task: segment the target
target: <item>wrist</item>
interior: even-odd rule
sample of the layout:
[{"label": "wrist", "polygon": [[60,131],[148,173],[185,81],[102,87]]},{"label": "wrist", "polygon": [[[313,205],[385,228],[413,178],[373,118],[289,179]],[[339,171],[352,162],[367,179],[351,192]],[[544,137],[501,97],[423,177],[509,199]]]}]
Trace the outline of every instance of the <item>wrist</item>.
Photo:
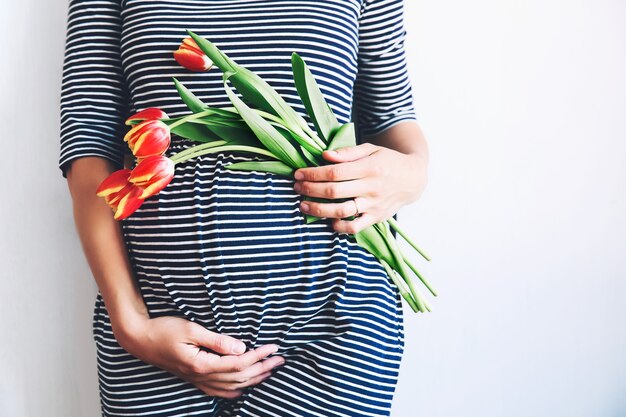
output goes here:
[{"label": "wrist", "polygon": [[418,150],[414,150],[414,151],[404,154],[407,155],[414,165],[419,167],[425,172],[427,168],[428,162],[428,158],[426,154],[425,153]]},{"label": "wrist", "polygon": [[112,303],[115,305],[111,309],[107,306],[113,333],[115,337],[122,346],[128,345],[135,338],[140,335],[150,319],[150,316],[145,305],[141,299],[141,304],[131,302],[123,303]]},{"label": "wrist", "polygon": [[422,194],[426,186],[428,179],[428,159],[422,152],[414,152],[405,154],[408,160],[406,172],[409,173],[408,177],[410,181],[410,202],[416,201]]}]

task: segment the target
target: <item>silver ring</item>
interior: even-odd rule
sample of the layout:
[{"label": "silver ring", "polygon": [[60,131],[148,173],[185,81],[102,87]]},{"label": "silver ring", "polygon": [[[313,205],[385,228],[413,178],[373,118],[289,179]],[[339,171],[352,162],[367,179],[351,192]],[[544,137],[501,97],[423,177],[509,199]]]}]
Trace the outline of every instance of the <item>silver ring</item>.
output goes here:
[{"label": "silver ring", "polygon": [[356,198],[353,198],[352,200],[354,203],[356,209],[356,213],[352,216],[357,217],[361,214],[360,213],[359,208],[357,202],[356,203]]}]

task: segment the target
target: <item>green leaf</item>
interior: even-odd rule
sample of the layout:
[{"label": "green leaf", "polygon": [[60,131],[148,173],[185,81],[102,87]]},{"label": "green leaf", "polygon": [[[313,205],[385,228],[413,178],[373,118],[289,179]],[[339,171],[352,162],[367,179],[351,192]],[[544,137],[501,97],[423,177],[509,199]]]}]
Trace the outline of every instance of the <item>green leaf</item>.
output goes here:
[{"label": "green leaf", "polygon": [[275,126],[280,126],[285,129],[284,123],[282,119],[279,117],[275,115],[265,111],[258,109],[257,108],[256,112]]},{"label": "green leaf", "polygon": [[175,78],[173,78],[174,83],[178,93],[182,100],[193,113],[197,113],[203,111],[208,107],[188,89],[180,82]]},{"label": "green leaf", "polygon": [[271,112],[282,118],[285,123],[293,130],[297,132],[303,128],[304,124],[308,126],[302,117],[296,113],[276,91],[268,83],[255,73],[240,65],[238,68],[237,73],[233,78],[232,82],[245,99],[256,96],[261,96],[266,104],[264,110]]},{"label": "green leaf", "polygon": [[221,116],[223,121],[232,120],[242,121],[241,120],[241,118],[238,113],[234,109],[233,111],[225,109],[219,108],[212,108],[212,109],[215,113],[217,115]]},{"label": "green leaf", "polygon": [[198,46],[209,58],[216,65],[224,72],[237,70],[232,66],[230,60],[221,53],[215,45],[207,40],[203,37],[197,35],[191,31],[187,30],[187,32],[194,40]]},{"label": "green leaf", "polygon": [[333,137],[330,144],[328,146],[327,150],[333,150],[341,148],[346,147],[356,146],[356,135],[354,127],[354,123],[350,122],[351,123],[342,124]]},{"label": "green leaf", "polygon": [[189,140],[202,143],[220,140],[220,137],[216,135],[207,129],[202,125],[195,124],[191,123],[185,123],[174,127],[171,131],[172,133]]},{"label": "green leaf", "polygon": [[[173,78],[177,90],[182,100],[193,113],[197,113],[210,111],[212,114],[204,118],[233,120],[240,117],[237,113],[227,111],[219,109],[212,109],[207,106],[196,96],[180,82],[175,78]],[[189,126],[189,122],[174,128],[173,132],[189,140],[202,142],[206,142],[218,138],[224,138],[217,132],[205,132],[203,128],[199,127]],[[197,123],[199,119],[193,119],[190,123]]]},{"label": "green leaf", "polygon": [[212,108],[203,103],[200,99],[187,88],[179,81],[175,78],[173,78],[174,83],[179,95],[183,101],[192,112],[196,113],[209,110],[213,114],[229,120],[234,119],[241,119],[236,111],[232,111],[227,108]]},{"label": "green leaf", "polygon": [[324,161],[321,157],[323,150],[317,147],[312,145],[308,140],[304,138],[290,130],[287,130],[282,127],[277,129],[283,133],[293,144],[293,140],[302,147],[301,148],[305,149],[308,155],[314,156],[315,165],[317,166],[320,165],[320,161]]},{"label": "green leaf", "polygon": [[[244,75],[243,67],[238,64],[217,48],[217,46],[203,37],[196,34],[191,31],[187,31],[189,35],[193,38],[198,46],[222,71],[230,80],[241,95],[250,103],[259,108],[267,111],[276,114],[271,104],[266,100],[264,95],[256,88],[251,84],[259,80],[251,80],[249,75]],[[254,78],[261,78],[254,74]],[[226,74],[231,72],[232,75]]]},{"label": "green leaf", "polygon": [[310,164],[310,166],[319,166],[320,164],[317,158],[304,147],[302,145],[300,148],[303,154],[306,159]]},{"label": "green leaf", "polygon": [[226,168],[233,170],[252,171],[256,171],[267,172],[290,177],[293,177],[294,170],[292,168],[280,161],[245,161],[227,165]]},{"label": "green leaf", "polygon": [[224,74],[224,87],[229,98],[243,119],[253,131],[259,140],[270,152],[278,157],[282,161],[293,168],[302,168],[308,166],[303,158],[294,146],[279,132],[268,122],[250,108],[240,99],[236,95],[228,85],[229,75]]},{"label": "green leaf", "polygon": [[261,145],[259,140],[249,128],[243,128],[230,126],[212,125],[208,125],[207,128],[224,140],[230,143],[235,141],[241,144],[245,143],[253,146],[257,146]]},{"label": "green leaf", "polygon": [[314,77],[304,61],[295,51],[292,55],[292,71],[296,88],[308,114],[315,126],[318,133],[327,144],[340,126],[330,107],[326,101]]},{"label": "green leaf", "polygon": [[219,138],[228,142],[236,142],[242,144],[247,144],[253,146],[259,146],[260,142],[248,126],[243,120],[239,121],[235,121],[221,120],[214,117],[210,118],[202,118],[193,120],[188,123],[193,123],[203,125]]},{"label": "green leaf", "polygon": [[305,214],[305,220],[307,224],[309,224],[317,221],[322,220],[322,218],[314,216],[315,215]]},{"label": "green leaf", "polygon": [[258,75],[238,64],[217,48],[214,44],[190,31],[187,33],[195,40],[199,47],[224,73],[244,99],[258,108],[280,117],[290,130],[303,138],[310,139],[311,145],[323,149],[325,145],[317,136],[301,115],[296,112],[269,84]]},{"label": "green leaf", "polygon": [[[229,79],[238,92],[241,94],[245,101],[250,103],[259,109],[279,117],[282,123],[288,123],[282,117],[279,105],[271,102],[271,98],[269,97],[261,91],[259,77],[254,74],[254,76],[250,75],[244,73],[243,67],[239,66],[237,72],[232,75]],[[297,129],[297,125],[293,126]]]}]

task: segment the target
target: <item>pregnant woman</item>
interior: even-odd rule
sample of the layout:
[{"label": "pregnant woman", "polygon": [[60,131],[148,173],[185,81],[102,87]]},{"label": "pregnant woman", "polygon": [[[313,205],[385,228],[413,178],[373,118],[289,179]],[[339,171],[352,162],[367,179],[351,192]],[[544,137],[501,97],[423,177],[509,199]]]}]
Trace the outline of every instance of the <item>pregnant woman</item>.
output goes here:
[{"label": "pregnant woman", "polygon": [[[98,289],[93,315],[102,415],[116,416],[389,416],[404,345],[401,297],[380,263],[349,235],[392,216],[401,207],[418,199],[426,185],[427,144],[416,122],[405,58],[403,0],[70,0],[61,103],[60,166],[71,193],[77,230]],[[173,117],[188,113],[171,80],[175,76],[211,107],[230,107],[218,69],[195,74],[177,64],[173,56],[188,29],[210,40],[234,60],[265,78],[302,116],[306,115],[291,78],[291,54],[296,51],[307,63],[341,124],[354,120],[360,133],[360,145],[324,155],[333,165],[298,170],[294,179],[263,172],[229,171],[227,164],[257,159],[249,154],[228,152],[199,157],[177,165],[174,181],[121,223],[95,191],[102,180],[125,163],[124,119],[145,108],[159,107]],[[303,196],[352,199],[340,204],[303,202]],[[167,156],[193,145],[175,135]],[[326,218],[307,225],[303,212]],[[343,219],[360,213],[354,221]]]}]

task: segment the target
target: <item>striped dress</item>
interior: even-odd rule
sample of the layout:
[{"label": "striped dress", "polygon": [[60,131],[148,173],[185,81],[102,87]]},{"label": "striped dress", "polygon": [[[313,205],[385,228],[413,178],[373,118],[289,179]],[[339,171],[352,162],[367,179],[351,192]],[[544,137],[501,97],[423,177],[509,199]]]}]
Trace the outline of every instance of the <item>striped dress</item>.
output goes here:
[{"label": "striped dress", "polygon": [[[275,342],[286,361],[272,376],[234,400],[210,397],[186,381],[130,355],[116,341],[100,292],[96,296],[93,319],[102,414],[111,416],[389,416],[404,345],[402,301],[382,266],[347,234],[334,232],[328,220],[307,225],[298,207],[302,197],[293,190],[294,180],[270,173],[229,171],[224,167],[230,163],[261,159],[249,154],[226,152],[197,158],[177,165],[174,181],[121,224],[136,279],[151,317],[178,316],[244,341],[250,349]],[[85,156],[103,156],[121,167],[126,147],[122,139],[126,130],[122,122],[132,113],[150,107],[159,107],[173,117],[189,113],[177,94],[171,78],[177,77],[209,106],[230,106],[218,69],[194,74],[177,65],[172,55],[189,29],[209,39],[236,61],[262,76],[303,116],[306,112],[299,99],[289,71],[291,52],[298,52],[307,63],[341,124],[354,119],[362,136],[378,133],[402,121],[416,119],[404,52],[403,0],[70,0],[61,102],[60,167],[64,177],[70,161]],[[174,135],[168,156],[191,145]]]}]

